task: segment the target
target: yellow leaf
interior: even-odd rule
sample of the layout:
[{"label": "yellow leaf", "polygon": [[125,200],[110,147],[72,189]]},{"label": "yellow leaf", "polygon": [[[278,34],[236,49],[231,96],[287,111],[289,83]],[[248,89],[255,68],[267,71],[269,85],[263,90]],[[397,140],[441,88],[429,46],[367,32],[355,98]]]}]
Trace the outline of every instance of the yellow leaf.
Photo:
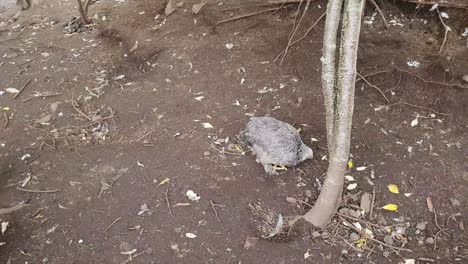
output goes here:
[{"label": "yellow leaf", "polygon": [[166,178],[162,180],[157,186],[157,187],[161,185],[163,185],[169,182],[171,180],[168,178]]},{"label": "yellow leaf", "polygon": [[384,206],[381,208],[388,211],[397,211],[398,209],[398,205],[394,204],[388,204]]},{"label": "yellow leaf", "polygon": [[3,107],[2,110],[7,111],[11,110],[10,109],[10,107]]},{"label": "yellow leaf", "polygon": [[360,248],[365,245],[367,241],[366,240],[365,238],[360,238],[362,239],[359,239],[355,241],[354,242],[358,248]]},{"label": "yellow leaf", "polygon": [[349,168],[352,168],[353,166],[353,161],[351,160],[349,160],[347,164]]},{"label": "yellow leaf", "polygon": [[299,134],[302,130],[302,128],[298,128],[297,131]]},{"label": "yellow leaf", "polygon": [[388,186],[388,190],[392,193],[397,194],[399,194],[399,189],[397,185],[393,184],[389,184]]},{"label": "yellow leaf", "polygon": [[386,227],[386,232],[389,233],[393,232],[392,231],[392,229],[388,227],[387,229]]}]

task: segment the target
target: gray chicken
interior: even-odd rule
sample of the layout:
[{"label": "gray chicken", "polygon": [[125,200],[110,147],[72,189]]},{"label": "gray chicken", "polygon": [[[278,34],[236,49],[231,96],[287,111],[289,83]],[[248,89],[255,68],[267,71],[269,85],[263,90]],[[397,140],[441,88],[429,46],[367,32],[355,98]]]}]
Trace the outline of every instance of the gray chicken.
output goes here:
[{"label": "gray chicken", "polygon": [[251,149],[256,156],[256,161],[264,166],[265,171],[269,174],[278,174],[272,165],[287,166],[295,166],[306,159],[313,158],[313,150],[303,143],[297,130],[289,124],[275,119],[271,117],[252,117],[248,123],[246,129],[240,132],[240,140]]}]

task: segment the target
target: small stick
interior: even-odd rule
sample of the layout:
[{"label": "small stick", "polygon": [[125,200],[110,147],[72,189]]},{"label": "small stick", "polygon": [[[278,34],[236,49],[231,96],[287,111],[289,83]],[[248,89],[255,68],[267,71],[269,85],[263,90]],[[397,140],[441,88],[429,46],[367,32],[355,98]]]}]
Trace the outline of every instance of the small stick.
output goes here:
[{"label": "small stick", "polygon": [[4,128],[8,128],[7,127],[9,123],[9,119],[6,113],[4,111],[3,115],[5,119],[4,126]]},{"label": "small stick", "polygon": [[376,0],[370,0],[370,1],[374,6],[381,17],[385,26],[388,31],[389,27],[389,26],[384,15],[382,11],[378,5],[375,1]]},{"label": "small stick", "polygon": [[389,107],[400,104],[409,106],[417,108],[422,109],[428,110],[437,114],[447,116],[451,116],[452,114],[445,113],[439,112],[431,108],[420,106],[412,104],[405,102],[398,102],[396,103],[395,103],[387,105]]},{"label": "small stick", "polygon": [[[390,70],[386,69],[388,70],[383,70],[371,73],[364,75],[362,76],[366,78],[372,76],[384,73],[390,72],[392,70]],[[361,80],[360,76],[356,81],[357,81]]]},{"label": "small stick", "polygon": [[173,213],[171,208],[170,201],[168,195],[168,188],[165,192],[165,196],[168,209],[171,215],[173,216]]},{"label": "small stick", "polygon": [[121,220],[122,217],[120,217],[116,219],[105,229],[105,233],[106,232],[116,223]]},{"label": "small stick", "polygon": [[370,219],[373,219],[373,213],[375,202],[375,197],[376,193],[375,191],[375,187],[373,187],[372,199],[371,204],[370,215]]},{"label": "small stick", "polygon": [[140,252],[134,255],[129,257],[130,258],[125,261],[121,263],[123,264],[126,264],[130,262],[133,262],[133,259],[143,254],[144,252],[145,254],[145,251],[141,251],[143,252]]},{"label": "small stick", "polygon": [[384,228],[384,227],[367,221],[357,218],[350,216],[345,215],[338,212],[336,214],[339,216],[343,217],[356,221],[376,227],[380,228]]},{"label": "small stick", "polygon": [[368,235],[363,231],[359,229],[350,223],[345,219],[342,217],[340,217],[342,221],[346,223],[348,227],[350,227],[368,239],[385,247],[391,248],[391,249],[404,251],[409,252],[414,252],[411,250],[406,248],[391,246],[393,245],[389,245],[383,242],[371,237]]},{"label": "small stick", "polygon": [[387,103],[390,103],[389,99],[386,96],[382,91],[380,88],[375,85],[371,83],[363,76],[359,73],[358,72],[356,73],[359,77],[359,78],[365,82],[371,87],[375,89],[383,96]]},{"label": "small stick", "polygon": [[75,104],[76,104],[78,103],[74,100],[71,101],[72,105],[77,112],[82,116],[89,120],[90,121],[93,119],[87,115],[78,108]]},{"label": "small stick", "polygon": [[443,26],[445,31],[444,34],[444,38],[441,46],[439,50],[439,53],[441,53],[446,43],[448,34],[451,30],[451,28],[444,23],[446,22],[444,22],[440,12],[439,9],[440,8],[436,8],[438,15],[439,19]]},{"label": "small stick", "polygon": [[251,13],[235,16],[231,18],[219,21],[214,25],[216,26],[225,23],[241,19],[246,18],[257,15],[277,10],[281,8],[272,8],[259,11]]},{"label": "small stick", "polygon": [[29,206],[29,204],[23,202],[14,206],[5,208],[0,208],[0,215],[12,213],[13,212],[21,209],[25,207]]},{"label": "small stick", "polygon": [[55,193],[60,191],[60,189],[48,190],[38,190],[26,189],[18,187],[17,186],[17,190],[24,191],[24,192],[39,193]]},{"label": "small stick", "polygon": [[[291,45],[292,41],[303,19],[309,8],[309,7],[311,0],[306,0],[306,4],[304,8],[304,10],[297,24],[293,30],[288,40],[288,42],[284,50],[280,63],[284,63],[283,62]],[[302,4],[302,1],[301,2]],[[300,8],[300,5],[299,6]]]},{"label": "small stick", "polygon": [[31,79],[29,79],[21,88],[17,94],[12,98],[15,99],[22,93],[22,92],[25,88],[31,81]]},{"label": "small stick", "polygon": [[439,82],[427,80],[414,73],[410,71],[405,70],[395,66],[392,66],[396,69],[400,71],[411,75],[417,78],[426,83],[442,85],[442,86],[455,87],[464,89],[468,89],[468,87],[458,83],[449,83]]},{"label": "small stick", "polygon": [[218,222],[221,224],[222,224],[222,223],[219,218],[218,213],[215,207],[215,203],[214,205],[213,201],[210,200],[211,205],[216,217]]},{"label": "small stick", "polygon": [[420,261],[428,262],[432,262],[432,263],[436,261],[433,259],[421,257],[417,259]]},{"label": "small stick", "polygon": [[[292,47],[304,39],[326,15],[326,12],[324,12],[309,28],[304,34],[304,35],[291,43],[290,47]],[[285,51],[284,49],[275,59],[275,61],[279,59],[279,57],[281,57]]]}]

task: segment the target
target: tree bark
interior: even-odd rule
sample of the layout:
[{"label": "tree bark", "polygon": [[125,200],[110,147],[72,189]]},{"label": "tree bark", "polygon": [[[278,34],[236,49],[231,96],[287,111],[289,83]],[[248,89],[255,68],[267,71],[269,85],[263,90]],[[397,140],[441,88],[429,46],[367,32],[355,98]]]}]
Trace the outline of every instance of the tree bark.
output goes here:
[{"label": "tree bark", "polygon": [[339,25],[343,0],[330,0],[327,6],[325,28],[323,43],[323,55],[321,59],[322,65],[322,89],[324,97],[324,101],[326,112],[326,120],[327,142],[329,151],[333,149],[333,143],[335,111],[335,105],[336,89],[335,85],[336,63],[336,48],[338,27]]},{"label": "tree bark", "polygon": [[[333,101],[334,116],[329,117],[330,112],[326,100],[325,105],[327,109],[327,118],[333,118],[334,125],[329,150],[329,164],[326,178],[324,182],[322,190],[315,204],[311,210],[303,216],[305,220],[317,227],[324,228],[335,214],[341,201],[344,182],[344,175],[349,155],[351,132],[352,118],[354,106],[354,96],[355,86],[357,53],[359,37],[364,0],[345,0],[339,63],[337,75],[337,79],[333,87],[334,94]],[[331,27],[326,29],[325,35],[330,37],[330,39],[336,43],[336,33],[333,40],[328,34],[334,33],[326,31],[334,29]],[[330,90],[329,83],[323,83],[324,94]],[[336,63],[328,58],[323,60],[325,62],[333,63],[333,70]],[[329,17],[327,12],[327,19],[334,19],[339,21],[339,16]],[[331,0],[327,9],[335,7],[331,3],[338,4]],[[324,38],[324,47],[328,44]],[[327,65],[327,69],[332,69],[331,65]]]}]

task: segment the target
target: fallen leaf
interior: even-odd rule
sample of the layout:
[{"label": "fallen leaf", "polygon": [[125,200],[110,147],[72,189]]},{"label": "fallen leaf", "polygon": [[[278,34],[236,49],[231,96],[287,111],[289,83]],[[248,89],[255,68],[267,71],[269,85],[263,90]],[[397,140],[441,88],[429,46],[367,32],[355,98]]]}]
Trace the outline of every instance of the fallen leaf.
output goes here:
[{"label": "fallen leaf", "polygon": [[1,232],[3,236],[6,231],[9,225],[9,222],[1,222]]},{"label": "fallen leaf", "polygon": [[187,233],[184,235],[188,238],[192,238],[190,239],[198,238],[196,237],[198,236],[193,233]]},{"label": "fallen leaf", "polygon": [[192,6],[192,13],[194,14],[198,14],[203,7],[206,3],[207,2],[201,2],[203,3],[195,4]]},{"label": "fallen leaf", "polygon": [[361,210],[365,211],[363,212],[366,213],[370,213],[371,209],[372,199],[372,195],[368,193],[364,193],[361,197],[360,206]]},{"label": "fallen leaf", "polygon": [[407,197],[409,197],[414,194],[412,193],[405,193],[403,194]]},{"label": "fallen leaf", "polygon": [[352,182],[350,181],[355,181],[354,177],[349,175],[346,175],[344,176],[345,180]]},{"label": "fallen leaf", "polygon": [[173,5],[173,0],[169,0],[165,8],[165,15],[168,16],[170,15],[176,10]]},{"label": "fallen leaf", "polygon": [[418,118],[415,118],[415,119],[411,121],[410,126],[413,127],[417,126],[418,124]]},{"label": "fallen leaf", "polygon": [[347,164],[349,168],[352,168],[353,166],[353,161],[351,160],[349,160]]},{"label": "fallen leaf", "polygon": [[200,101],[204,99],[206,97],[202,96],[198,96],[198,97],[193,98],[198,101]]},{"label": "fallen leaf", "polygon": [[368,167],[362,166],[361,167],[357,167],[356,170],[359,171],[363,171]]},{"label": "fallen leaf", "polygon": [[279,214],[278,216],[278,220],[275,228],[267,237],[264,238],[269,238],[274,236],[280,232],[283,226],[283,218],[281,214]]},{"label": "fallen leaf", "polygon": [[214,127],[209,123],[202,123],[202,126],[207,129],[213,129]]},{"label": "fallen leaf", "polygon": [[169,182],[171,180],[168,178],[163,179],[160,183],[159,181],[159,183],[156,187],[163,185]]},{"label": "fallen leaf", "polygon": [[359,184],[355,183],[351,183],[353,184],[349,184],[347,187],[347,190],[354,190],[357,186]]},{"label": "fallen leaf", "polygon": [[415,259],[405,259],[404,262],[405,260],[404,264],[415,264]]},{"label": "fallen leaf", "polygon": [[290,203],[295,204],[297,203],[297,199],[292,197],[286,197],[286,201]]},{"label": "fallen leaf", "polygon": [[4,90],[8,93],[15,94],[19,93],[19,90],[15,88],[7,88]]},{"label": "fallen leaf", "polygon": [[136,253],[137,249],[135,249],[131,250],[122,252],[120,252],[120,254],[125,255],[131,255],[135,253]]},{"label": "fallen leaf", "polygon": [[429,197],[426,198],[426,200],[428,209],[432,214],[433,210],[434,206],[433,207],[432,199]]},{"label": "fallen leaf", "polygon": [[306,259],[314,255],[310,254],[309,249],[304,255],[304,259]]},{"label": "fallen leaf", "polygon": [[386,187],[388,187],[388,189],[391,193],[398,194],[399,194],[399,189],[397,185],[393,184],[390,184]]},{"label": "fallen leaf", "polygon": [[388,204],[384,206],[381,208],[388,211],[397,211],[398,209],[398,205],[394,204]]}]

